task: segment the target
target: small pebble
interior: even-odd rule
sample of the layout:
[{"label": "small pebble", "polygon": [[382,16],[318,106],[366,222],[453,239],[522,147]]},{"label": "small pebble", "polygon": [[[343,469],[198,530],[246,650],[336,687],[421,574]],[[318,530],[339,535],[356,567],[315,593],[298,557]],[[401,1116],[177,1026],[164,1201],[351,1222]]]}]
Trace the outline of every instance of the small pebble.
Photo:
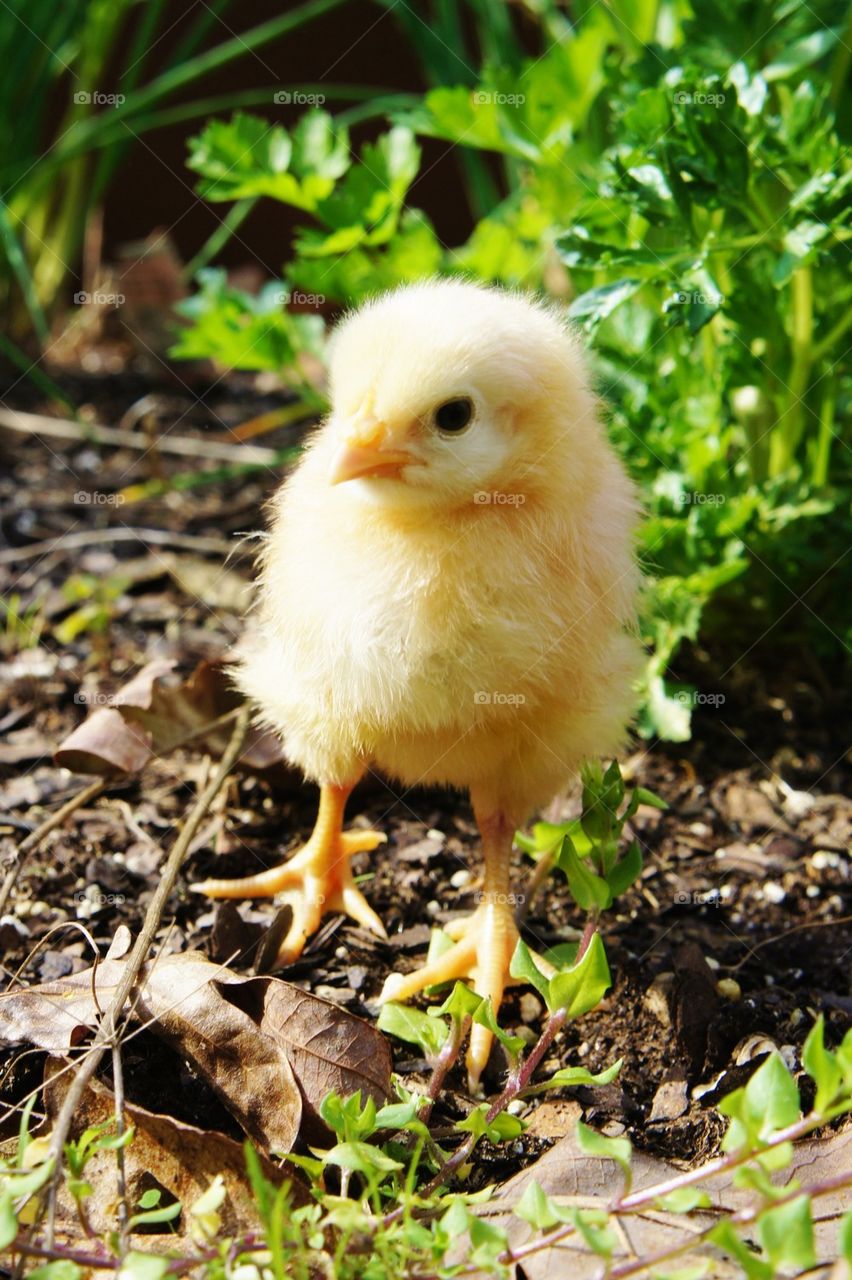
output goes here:
[{"label": "small pebble", "polygon": [[805,1014],[801,1009],[795,1008],[791,1013],[789,1018],[790,1026],[795,1028],[801,1025],[805,1020]]},{"label": "small pebble", "polygon": [[716,985],[716,992],[722,998],[734,1002],[738,1002],[742,997],[742,990],[739,983],[734,978],[721,978]]},{"label": "small pebble", "polygon": [[788,1069],[791,1073],[796,1072],[798,1065],[798,1053],[796,1047],[791,1044],[785,1044],[780,1047],[780,1055]]},{"label": "small pebble", "polygon": [[444,841],[446,838],[445,833],[435,828],[431,828],[426,832],[428,839]]},{"label": "small pebble", "polygon": [[471,881],[471,872],[466,868],[462,868],[454,873],[451,877],[450,882],[451,886],[458,889],[466,886]]},{"label": "small pebble", "polygon": [[763,886],[763,895],[770,903],[779,904],[786,898],[786,892],[782,886],[778,882],[770,881],[766,881]]},{"label": "small pebble", "polygon": [[542,1003],[537,996],[530,992],[524,992],[521,997],[520,1002],[520,1012],[522,1021],[527,1024],[537,1021],[543,1012],[543,1007]]},{"label": "small pebble", "polygon": [[808,885],[805,891],[806,897],[813,899],[819,897],[821,891],[819,885]]},{"label": "small pebble", "polygon": [[12,949],[15,945],[23,942],[30,937],[30,930],[23,922],[10,915],[5,915],[0,920],[0,946],[3,950]]},{"label": "small pebble", "polygon": [[425,907],[425,913],[432,918],[436,917],[441,910],[440,904],[434,900],[430,900]]},{"label": "small pebble", "polygon": [[840,857],[836,852],[825,850],[817,850],[812,856],[811,861],[814,869],[822,871],[831,868],[837,868],[840,864]]},{"label": "small pebble", "polygon": [[368,972],[366,966],[350,966],[346,971],[347,979],[350,987],[355,991],[359,991],[364,985]]},{"label": "small pebble", "polygon": [[318,997],[332,1002],[336,1004],[343,1004],[351,1002],[355,998],[355,993],[350,987],[336,987],[326,984],[318,984],[314,990],[314,994]]},{"label": "small pebble", "polygon": [[521,1099],[514,1099],[507,1105],[506,1109],[509,1114],[516,1115],[522,1114],[527,1108],[527,1103]]},{"label": "small pebble", "polygon": [[591,1047],[588,1042],[584,1042],[581,1043],[576,1052],[578,1058],[582,1059],[588,1056]]}]

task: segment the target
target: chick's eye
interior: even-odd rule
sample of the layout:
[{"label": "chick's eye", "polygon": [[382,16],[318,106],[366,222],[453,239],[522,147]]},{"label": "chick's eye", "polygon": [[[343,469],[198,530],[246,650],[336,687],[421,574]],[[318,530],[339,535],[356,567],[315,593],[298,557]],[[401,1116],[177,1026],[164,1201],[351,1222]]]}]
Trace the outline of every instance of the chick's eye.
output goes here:
[{"label": "chick's eye", "polygon": [[434,423],[441,432],[456,433],[462,431],[470,422],[473,416],[473,401],[467,397],[460,397],[448,401],[439,406],[434,413]]}]

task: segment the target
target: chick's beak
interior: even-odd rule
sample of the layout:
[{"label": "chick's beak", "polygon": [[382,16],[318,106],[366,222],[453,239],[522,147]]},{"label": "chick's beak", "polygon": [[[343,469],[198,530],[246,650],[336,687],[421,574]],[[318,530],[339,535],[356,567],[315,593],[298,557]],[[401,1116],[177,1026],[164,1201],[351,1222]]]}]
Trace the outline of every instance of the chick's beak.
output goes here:
[{"label": "chick's beak", "polygon": [[359,428],[346,437],[336,450],[332,458],[329,481],[333,485],[357,478],[398,475],[402,468],[417,461],[410,452],[393,444],[383,423],[377,422]]}]

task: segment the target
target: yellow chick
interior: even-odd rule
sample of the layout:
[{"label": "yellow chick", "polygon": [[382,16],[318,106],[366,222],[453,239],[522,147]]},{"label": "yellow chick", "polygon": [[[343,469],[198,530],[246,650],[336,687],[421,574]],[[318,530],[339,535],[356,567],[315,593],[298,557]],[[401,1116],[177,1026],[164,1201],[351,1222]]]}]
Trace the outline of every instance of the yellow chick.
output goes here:
[{"label": "yellow chick", "polygon": [[[316,826],[307,843],[288,863],[244,880],[206,882],[194,887],[214,897],[280,895],[293,906],[293,922],[279,954],[282,962],[297,956],[324,913],[342,911],[383,937],[383,925],[352,880],[349,858],[386,840],[381,832],[342,830],[346,798],[369,767],[407,787],[438,784],[468,790],[483,842],[484,880],[479,906],[470,917],[449,927],[453,949],[410,975],[391,975],[382,997],[406,1000],[426,986],[463,977],[499,1008],[517,938],[510,879],[513,833],[531,814],[565,787],[585,758],[613,752],[622,740],[641,652],[632,629],[639,577],[631,546],[637,507],[634,489],[607,440],[580,349],[557,311],[519,294],[443,279],[402,288],[374,299],[344,319],[332,337],[330,368],[332,410],[274,500],[272,527],[265,545],[256,632],[244,647],[238,681],[283,739],[286,755],[322,788]],[[477,1025],[467,1054],[471,1079],[477,1081],[487,1059],[492,1035]]]}]

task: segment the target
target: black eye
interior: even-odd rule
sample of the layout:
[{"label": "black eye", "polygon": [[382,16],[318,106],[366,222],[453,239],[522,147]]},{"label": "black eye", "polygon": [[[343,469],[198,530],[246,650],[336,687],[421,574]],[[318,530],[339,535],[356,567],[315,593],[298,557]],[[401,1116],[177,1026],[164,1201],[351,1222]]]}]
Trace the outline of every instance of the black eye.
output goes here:
[{"label": "black eye", "polygon": [[472,400],[467,397],[463,397],[450,400],[441,405],[435,410],[434,417],[435,424],[439,430],[449,433],[456,433],[462,431],[472,420],[474,408]]}]

